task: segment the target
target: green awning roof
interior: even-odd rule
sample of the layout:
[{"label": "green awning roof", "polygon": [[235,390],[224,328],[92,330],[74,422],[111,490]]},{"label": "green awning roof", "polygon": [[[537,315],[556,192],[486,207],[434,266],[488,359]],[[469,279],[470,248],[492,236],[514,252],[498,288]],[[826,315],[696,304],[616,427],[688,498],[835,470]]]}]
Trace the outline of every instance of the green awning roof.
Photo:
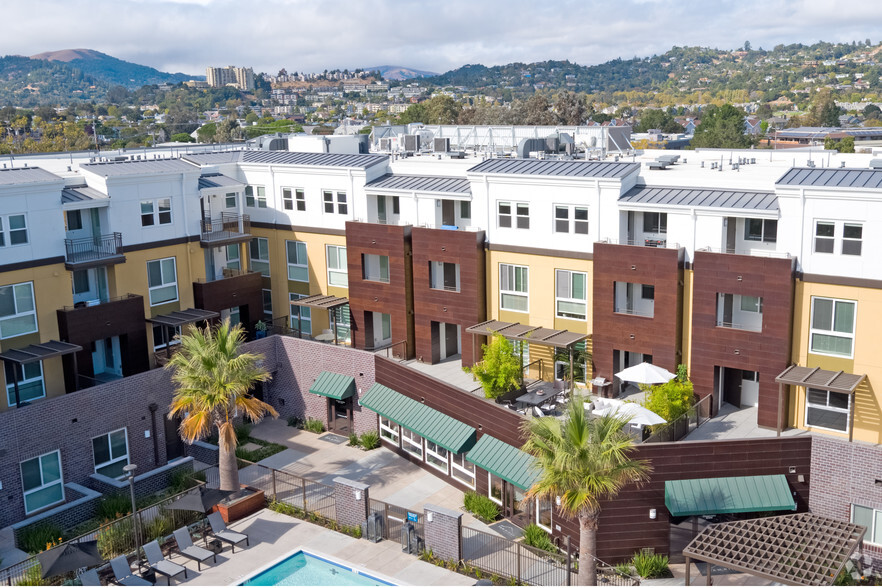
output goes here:
[{"label": "green awning roof", "polygon": [[322,371],[309,390],[309,392],[337,400],[342,400],[354,395],[356,389],[354,377],[326,371]]},{"label": "green awning roof", "polygon": [[476,433],[475,429],[441,412],[403,395],[385,386],[375,383],[360,399],[361,405],[416,433],[455,454],[468,450],[474,444]]},{"label": "green awning roof", "polygon": [[467,460],[523,490],[529,490],[541,473],[535,468],[535,458],[529,454],[511,445],[505,443],[485,433],[469,452],[466,458]]},{"label": "green awning roof", "polygon": [[791,510],[796,510],[796,505],[786,478],[783,474],[775,475],[678,480],[665,481],[665,504],[673,516],[685,516],[753,512],[765,512]]}]

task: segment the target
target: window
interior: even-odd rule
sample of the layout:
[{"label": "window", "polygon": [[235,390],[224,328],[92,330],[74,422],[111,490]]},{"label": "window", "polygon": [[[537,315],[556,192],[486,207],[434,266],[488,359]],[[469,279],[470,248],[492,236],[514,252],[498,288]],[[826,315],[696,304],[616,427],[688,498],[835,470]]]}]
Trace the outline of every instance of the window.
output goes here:
[{"label": "window", "polygon": [[461,482],[474,489],[475,485],[475,465],[467,460],[468,451],[451,456],[451,475]]},{"label": "window", "polygon": [[297,241],[286,241],[287,270],[288,280],[307,283],[309,282],[309,275],[306,243]]},{"label": "window", "polygon": [[140,202],[141,218],[142,227],[153,226],[157,224],[171,224],[172,220],[171,211],[171,200],[167,198],[155,200],[146,200]]},{"label": "window", "polygon": [[311,308],[295,304],[295,301],[308,296],[295,293],[289,293],[290,311],[290,328],[301,334],[311,335],[312,331],[311,322]]},{"label": "window", "polygon": [[811,388],[807,388],[805,426],[815,427],[842,432],[848,431],[850,414],[850,406],[851,394],[841,393]]},{"label": "window", "polygon": [[282,194],[283,208],[286,210],[291,210],[304,211],[306,210],[305,203],[305,197],[304,190],[302,189],[282,188]]},{"label": "window", "polygon": [[0,215],[0,247],[27,244],[28,240],[26,221],[24,214],[17,214],[4,217]]},{"label": "window", "polygon": [[95,473],[118,479],[124,476],[123,467],[129,464],[127,438],[127,428],[122,429],[92,438],[93,454],[95,469]]},{"label": "window", "polygon": [[525,266],[519,266],[507,264],[500,264],[500,308],[503,310],[510,310],[522,312],[527,312],[529,307],[528,280],[528,274],[529,268]]},{"label": "window", "polygon": [[470,201],[460,201],[460,215],[461,219],[471,219],[471,205]]},{"label": "window", "polygon": [[336,332],[338,341],[351,342],[351,317],[349,303],[336,308],[332,311],[334,320],[336,325]]},{"label": "window", "polygon": [[753,219],[747,218],[744,223],[744,239],[748,241],[759,241],[769,243],[775,243],[777,239],[777,220],[769,219]]},{"label": "window", "polygon": [[400,215],[400,197],[398,196],[393,196],[392,199],[392,214],[395,215]]},{"label": "window", "polygon": [[254,207],[255,203],[253,187],[251,186],[246,186],[244,191],[245,195],[246,205],[248,207]]},{"label": "window", "polygon": [[148,261],[147,265],[150,306],[154,306],[178,300],[178,295],[176,269],[176,261],[174,257],[164,259]]},{"label": "window", "polygon": [[37,332],[38,326],[34,300],[33,283],[27,282],[5,286],[0,286],[0,339],[5,339],[26,334]]},{"label": "window", "polygon": [[392,421],[380,415],[380,437],[397,446],[399,445],[399,426]]},{"label": "window", "polygon": [[246,206],[250,207],[267,208],[267,203],[265,186],[249,186],[251,185],[245,187]]},{"label": "window", "polygon": [[401,427],[402,449],[416,456],[421,459],[423,455],[422,450],[422,437],[416,433],[408,429]]},{"label": "window", "polygon": [[154,325],[152,331],[153,331],[154,351],[164,349],[168,346],[173,345],[177,345],[181,343],[180,338],[182,331],[181,326],[171,327],[166,327],[162,325]]},{"label": "window", "polygon": [[81,294],[89,292],[91,288],[89,277],[89,270],[75,270],[72,272],[73,292],[75,294]]},{"label": "window", "polygon": [[459,281],[460,268],[458,264],[446,262],[434,261],[429,261],[430,279],[430,288],[456,292],[460,292]]},{"label": "window", "polygon": [[250,264],[251,270],[259,272],[266,277],[270,277],[270,263],[268,243],[268,238],[253,237],[249,244],[250,258]]},{"label": "window", "polygon": [[[337,213],[343,215],[348,214],[347,194],[344,192],[336,192]],[[335,193],[331,191],[323,191],[324,209],[325,213],[333,214],[334,212]]]},{"label": "window", "polygon": [[[39,361],[24,364],[19,367],[19,379],[18,377],[19,391],[18,398],[21,403],[28,402],[45,397],[45,392],[42,369],[42,363]],[[10,407],[16,407],[16,399],[14,382],[15,378],[15,365],[9,362],[4,362],[6,387],[7,393],[7,405]]]},{"label": "window", "polygon": [[501,228],[512,228],[512,210],[514,206],[515,227],[519,229],[529,229],[529,204],[525,203],[520,203],[498,202],[498,226]]},{"label": "window", "polygon": [[239,244],[229,244],[224,247],[226,262],[226,268],[237,270],[241,269],[240,258],[240,251]]},{"label": "window", "polygon": [[20,467],[26,515],[64,501],[64,493],[61,467],[60,452],[57,450],[20,463]]},{"label": "window", "polygon": [[518,229],[530,229],[529,220],[529,205],[525,203],[516,203],[516,225]]},{"label": "window", "polygon": [[328,285],[348,288],[348,276],[346,248],[342,246],[328,245],[326,247],[328,270]]},{"label": "window", "polygon": [[740,298],[740,309],[745,312],[762,313],[762,297],[748,296],[742,295]]},{"label": "window", "polygon": [[363,279],[369,281],[373,281],[386,283],[390,283],[389,264],[389,257],[384,255],[368,254],[362,254],[362,259]]},{"label": "window", "polygon": [[831,222],[818,221],[816,224],[815,235],[815,253],[834,253],[835,224]]},{"label": "window", "polygon": [[334,201],[332,192],[323,192],[324,212],[329,214],[333,214],[334,210]]},{"label": "window", "polygon": [[225,208],[237,208],[237,197],[236,193],[227,193],[225,196]]},{"label": "window", "polygon": [[295,205],[297,211],[306,211],[305,194],[304,189],[295,189]]},{"label": "window", "polygon": [[842,255],[851,255],[860,256],[862,248],[862,224],[846,223],[843,226],[843,237],[841,251]]},{"label": "window", "polygon": [[587,320],[587,274],[565,270],[556,270],[556,317],[580,320]]},{"label": "window", "polygon": [[641,287],[641,298],[645,300],[654,300],[654,285],[647,285],[643,284]]},{"label": "window", "polygon": [[427,439],[426,438],[425,445],[426,454],[425,457],[425,461],[431,466],[447,474],[449,473],[448,458],[448,450]]},{"label": "window", "polygon": [[853,351],[856,311],[856,305],[855,301],[837,300],[828,298],[812,297],[811,340],[810,351],[815,353],[853,358]]},{"label": "window", "polygon": [[548,532],[552,532],[553,510],[553,505],[552,501],[547,499],[537,498],[536,503],[536,524]]},{"label": "window", "polygon": [[283,208],[286,210],[293,210],[294,208],[293,193],[292,189],[288,188],[282,188],[282,196]]},{"label": "window", "polygon": [[667,234],[667,213],[649,212],[643,212],[643,233],[652,233]]},{"label": "window", "polygon": [[555,208],[555,224],[554,231],[560,233],[569,233],[571,225],[570,220],[572,217],[572,232],[576,234],[588,234],[588,209],[585,207],[579,207],[563,205],[557,205]]},{"label": "window", "polygon": [[273,316],[272,295],[272,291],[268,289],[262,289],[263,306],[264,318],[271,322]]},{"label": "window", "polygon": [[851,522],[866,527],[867,531],[863,538],[864,543],[871,543],[877,545],[882,545],[882,511],[854,504],[852,505]]},{"label": "window", "polygon": [[72,231],[81,230],[83,227],[82,218],[82,214],[80,210],[71,210],[66,213],[67,219],[67,230]]},{"label": "window", "polygon": [[504,481],[499,477],[489,472],[488,473],[488,497],[494,502],[501,505],[502,501]]}]

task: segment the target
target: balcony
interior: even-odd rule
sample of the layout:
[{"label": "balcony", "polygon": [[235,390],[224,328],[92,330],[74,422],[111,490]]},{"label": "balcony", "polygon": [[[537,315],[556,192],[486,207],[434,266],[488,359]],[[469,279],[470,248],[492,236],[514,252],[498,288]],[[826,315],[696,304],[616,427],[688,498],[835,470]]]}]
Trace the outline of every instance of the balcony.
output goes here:
[{"label": "balcony", "polygon": [[69,270],[78,270],[121,263],[125,261],[123,250],[121,233],[117,233],[74,239],[65,239],[65,267]]},{"label": "balcony", "polygon": [[200,222],[201,228],[200,243],[203,248],[218,247],[230,244],[247,242],[251,240],[250,227],[250,216],[230,213],[221,213],[220,218],[205,218]]},{"label": "balcony", "polygon": [[629,239],[625,240],[607,239],[602,240],[601,243],[617,245],[622,245],[657,248],[668,249],[679,249],[680,247],[679,242],[672,242],[666,239],[654,238],[642,238],[638,239]]}]

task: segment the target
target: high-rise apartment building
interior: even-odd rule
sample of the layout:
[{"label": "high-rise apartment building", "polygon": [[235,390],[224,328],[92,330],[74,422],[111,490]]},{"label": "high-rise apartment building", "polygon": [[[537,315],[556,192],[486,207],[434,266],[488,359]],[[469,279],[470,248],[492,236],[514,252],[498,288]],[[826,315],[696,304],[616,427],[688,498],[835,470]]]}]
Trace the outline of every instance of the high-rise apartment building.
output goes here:
[{"label": "high-rise apartment building", "polygon": [[206,81],[210,87],[219,88],[228,85],[233,85],[242,90],[250,90],[254,89],[254,77],[252,68],[248,68],[231,66],[225,67],[206,67]]}]

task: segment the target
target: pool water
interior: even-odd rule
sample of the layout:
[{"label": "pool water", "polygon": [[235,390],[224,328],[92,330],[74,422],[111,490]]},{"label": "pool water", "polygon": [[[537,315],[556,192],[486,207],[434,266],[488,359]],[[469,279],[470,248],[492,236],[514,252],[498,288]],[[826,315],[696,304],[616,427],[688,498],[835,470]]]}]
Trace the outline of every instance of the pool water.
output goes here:
[{"label": "pool water", "polygon": [[387,586],[391,584],[368,575],[355,572],[350,569],[327,560],[304,552],[298,551],[280,562],[251,577],[240,585],[247,586]]}]

